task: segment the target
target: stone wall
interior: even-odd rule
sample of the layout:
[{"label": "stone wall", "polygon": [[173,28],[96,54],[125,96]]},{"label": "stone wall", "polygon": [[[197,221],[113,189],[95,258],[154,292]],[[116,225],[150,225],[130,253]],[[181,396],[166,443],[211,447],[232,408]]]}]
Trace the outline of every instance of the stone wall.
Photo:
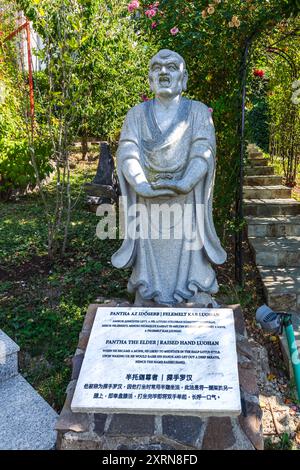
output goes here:
[{"label": "stone wall", "polygon": [[78,346],[73,359],[73,367],[71,380],[67,388],[67,397],[56,427],[58,434],[56,447],[60,450],[70,449],[75,450],[83,449],[122,450],[218,450],[228,449],[249,450],[263,450],[262,414],[259,402],[256,372],[260,346],[247,338],[242,312],[238,305],[230,306],[234,312],[237,343],[239,378],[240,382],[242,413],[238,418],[222,417],[210,417],[206,418],[186,416],[165,415],[161,416],[129,414],[107,414],[73,413],[70,407],[97,308],[111,306],[129,306],[129,302],[115,301],[108,301],[103,304],[93,304],[89,306],[79,338]]}]

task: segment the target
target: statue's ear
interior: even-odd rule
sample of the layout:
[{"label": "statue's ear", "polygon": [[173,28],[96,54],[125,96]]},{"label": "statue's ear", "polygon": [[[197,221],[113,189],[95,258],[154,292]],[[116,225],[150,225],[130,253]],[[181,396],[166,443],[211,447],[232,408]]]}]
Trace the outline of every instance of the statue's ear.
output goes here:
[{"label": "statue's ear", "polygon": [[185,70],[184,73],[182,84],[183,91],[186,91],[187,90],[188,74],[187,70]]},{"label": "statue's ear", "polygon": [[151,92],[155,91],[153,89],[153,85],[152,84],[153,82],[150,75],[149,73],[148,79]]}]

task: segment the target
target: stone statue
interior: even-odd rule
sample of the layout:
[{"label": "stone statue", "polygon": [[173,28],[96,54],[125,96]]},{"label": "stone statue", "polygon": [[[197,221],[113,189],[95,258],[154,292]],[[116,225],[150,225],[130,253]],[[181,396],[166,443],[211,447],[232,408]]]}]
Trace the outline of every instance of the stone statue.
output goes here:
[{"label": "stone statue", "polygon": [[127,232],[121,248],[112,256],[112,264],[118,268],[132,267],[132,273],[128,283],[128,291],[135,294],[135,305],[149,305],[149,301],[170,306],[187,302],[205,306],[218,306],[211,295],[218,292],[216,276],[211,264],[223,264],[226,259],[226,253],[221,246],[215,230],[212,215],[212,206],[216,148],[214,127],[210,110],[201,102],[190,100],[182,96],[187,87],[188,76],[184,59],[175,52],[165,49],[160,51],[151,59],[149,73],[150,86],[155,95],[154,99],[141,103],[129,110],[122,129],[117,155],[117,167],[122,195],[126,199],[124,207],[125,225]]}]

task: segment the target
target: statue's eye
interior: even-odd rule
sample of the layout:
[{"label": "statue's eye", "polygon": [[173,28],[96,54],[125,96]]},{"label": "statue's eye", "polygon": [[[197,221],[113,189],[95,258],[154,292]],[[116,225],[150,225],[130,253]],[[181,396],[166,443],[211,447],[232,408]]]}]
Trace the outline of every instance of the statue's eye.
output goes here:
[{"label": "statue's eye", "polygon": [[176,70],[176,66],[172,64],[171,63],[168,67],[168,69],[173,71]]},{"label": "statue's eye", "polygon": [[159,71],[161,67],[158,65],[156,65],[152,67],[152,70],[155,71]]}]

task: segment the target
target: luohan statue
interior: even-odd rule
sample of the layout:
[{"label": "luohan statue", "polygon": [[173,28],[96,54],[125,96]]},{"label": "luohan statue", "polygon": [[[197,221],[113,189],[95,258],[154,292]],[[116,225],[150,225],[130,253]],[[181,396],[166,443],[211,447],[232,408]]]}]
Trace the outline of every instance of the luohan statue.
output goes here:
[{"label": "luohan statue", "polygon": [[212,296],[218,292],[218,285],[212,264],[221,264],[225,262],[226,256],[215,231],[212,214],[212,205],[215,170],[216,144],[214,127],[211,112],[205,104],[183,97],[181,93],[187,89],[188,75],[184,59],[176,52],[165,49],[158,52],[150,61],[149,76],[150,86],[155,95],[154,99],[141,103],[129,110],[122,129],[117,154],[117,168],[123,200],[123,208],[126,232],[122,247],[112,256],[112,264],[119,268],[132,267],[132,273],[128,283],[128,291],[135,294],[135,305],[149,305],[149,301],[173,306],[179,303],[191,302],[204,306],[218,306]]}]

